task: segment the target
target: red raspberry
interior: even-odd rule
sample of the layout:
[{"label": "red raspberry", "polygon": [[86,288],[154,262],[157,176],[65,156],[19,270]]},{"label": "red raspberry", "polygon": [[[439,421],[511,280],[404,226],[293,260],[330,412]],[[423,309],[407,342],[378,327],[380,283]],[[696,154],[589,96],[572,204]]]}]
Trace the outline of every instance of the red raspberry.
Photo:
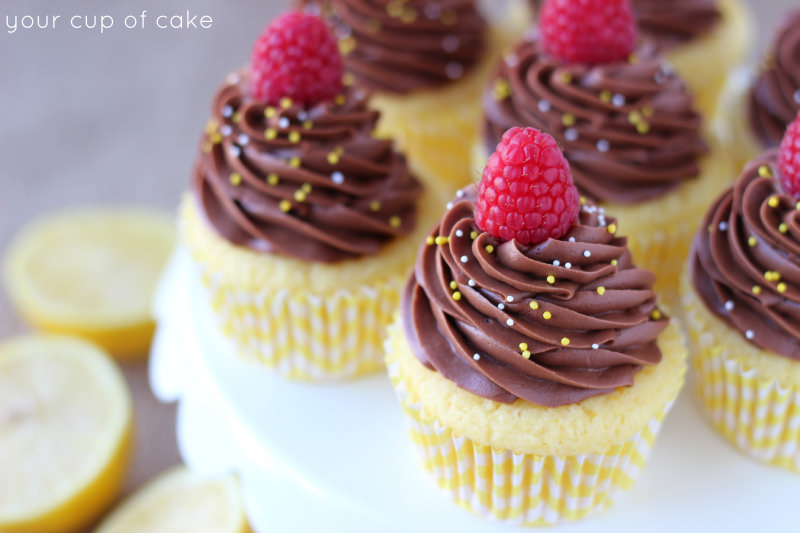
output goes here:
[{"label": "red raspberry", "polygon": [[312,103],[331,99],[342,90],[343,63],[336,38],[329,26],[317,16],[295,11],[290,11],[272,21],[257,40],[252,52],[250,90],[253,97],[271,104],[277,104],[285,96],[298,103]]},{"label": "red raspberry", "polygon": [[546,0],[542,8],[539,20],[539,27],[542,45],[546,52],[565,62],[594,65],[626,59],[634,49],[636,38],[636,24],[629,0]]},{"label": "red raspberry", "polygon": [[549,238],[557,239],[565,235],[577,219],[580,207],[579,194],[573,182],[568,163],[552,136],[532,128],[515,127],[506,132],[484,169],[478,192],[475,217],[477,225],[483,230],[504,241],[514,239],[523,244],[537,244]]},{"label": "red raspberry", "polygon": [[778,156],[778,163],[780,178],[784,191],[800,201],[800,111],[793,122],[789,124],[780,145]]}]

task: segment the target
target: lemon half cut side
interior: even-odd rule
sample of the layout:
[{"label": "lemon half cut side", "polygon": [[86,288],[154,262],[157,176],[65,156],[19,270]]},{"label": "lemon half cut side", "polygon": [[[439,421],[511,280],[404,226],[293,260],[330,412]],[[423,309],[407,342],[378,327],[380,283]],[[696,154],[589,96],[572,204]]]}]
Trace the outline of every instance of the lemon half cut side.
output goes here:
[{"label": "lemon half cut side", "polygon": [[29,335],[0,341],[0,531],[7,533],[71,533],[91,525],[115,500],[127,474],[132,443],[132,402],[127,384],[115,362],[99,348],[81,339],[47,335]]}]

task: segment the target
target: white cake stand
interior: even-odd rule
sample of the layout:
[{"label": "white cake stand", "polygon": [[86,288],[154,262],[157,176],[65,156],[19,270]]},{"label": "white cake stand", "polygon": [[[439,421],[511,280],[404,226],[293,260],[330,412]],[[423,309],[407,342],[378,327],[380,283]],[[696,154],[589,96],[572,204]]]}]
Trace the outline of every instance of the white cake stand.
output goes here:
[{"label": "white cake stand", "polygon": [[[513,531],[519,528],[475,516],[455,505],[425,476],[409,443],[401,413],[386,375],[338,383],[312,384],[283,381],[264,368],[238,359],[227,341],[216,330],[193,264],[184,250],[178,250],[164,274],[154,310],[159,323],[150,358],[150,380],[153,391],[162,402],[178,401],[177,436],[182,458],[191,469],[211,475],[234,470],[241,476],[246,509],[254,531],[350,533],[457,531],[461,533]],[[668,417],[647,466],[633,489],[620,497],[613,507],[579,522],[556,526],[559,532],[626,533],[692,531],[798,531],[797,506],[800,502],[800,476],[757,463],[739,454],[703,422],[685,390]]]}]

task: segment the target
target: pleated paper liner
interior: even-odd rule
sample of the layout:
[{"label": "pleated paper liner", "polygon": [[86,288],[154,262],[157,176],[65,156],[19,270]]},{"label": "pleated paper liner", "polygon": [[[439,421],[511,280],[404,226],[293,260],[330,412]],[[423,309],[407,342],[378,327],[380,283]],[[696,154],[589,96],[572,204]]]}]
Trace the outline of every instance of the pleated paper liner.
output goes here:
[{"label": "pleated paper liner", "polygon": [[[782,383],[773,376],[768,376],[754,364],[759,350],[745,341],[738,332],[731,329],[711,314],[694,292],[685,274],[682,285],[682,294],[691,349],[694,388],[704,412],[711,425],[733,445],[749,456],[759,461],[800,473],[800,387],[793,383]],[[784,363],[800,373],[800,362],[783,361],[776,358],[777,363]],[[786,378],[792,371],[776,370]]]},{"label": "pleated paper liner", "polygon": [[383,368],[383,341],[387,327],[398,304],[404,280],[398,277],[372,286],[366,286],[351,290],[339,289],[329,294],[314,294],[266,288],[254,295],[205,271],[201,277],[210,298],[210,303],[224,335],[233,341],[240,356],[272,368],[283,377],[304,380],[330,380],[357,377]]}]

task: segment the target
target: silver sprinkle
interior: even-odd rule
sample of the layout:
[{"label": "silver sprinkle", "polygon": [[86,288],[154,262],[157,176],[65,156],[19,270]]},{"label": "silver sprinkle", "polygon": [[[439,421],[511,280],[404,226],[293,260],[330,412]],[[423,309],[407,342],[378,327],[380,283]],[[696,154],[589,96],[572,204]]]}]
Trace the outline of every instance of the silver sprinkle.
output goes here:
[{"label": "silver sprinkle", "polygon": [[456,192],[456,196],[459,198],[462,198],[465,194],[465,192],[461,189],[460,189]]},{"label": "silver sprinkle", "polygon": [[574,128],[569,128],[564,132],[565,138],[569,141],[576,141],[578,138],[578,131]]},{"label": "silver sprinkle", "polygon": [[727,231],[728,227],[728,223],[725,221],[721,221],[719,224],[719,230],[725,232],[723,231]]},{"label": "silver sprinkle", "polygon": [[240,156],[242,151],[240,147],[237,145],[232,145],[230,149],[230,153],[232,157],[238,157]]},{"label": "silver sprinkle", "polygon": [[502,302],[497,304],[497,308],[500,310],[504,310],[505,308],[505,306]]},{"label": "silver sprinkle", "polygon": [[556,259],[552,261],[553,266],[560,266],[560,260]]},{"label": "silver sprinkle", "polygon": [[572,265],[571,262],[566,262],[564,266],[566,267],[564,268],[571,269]]},{"label": "silver sprinkle", "polygon": [[455,235],[458,237],[463,237],[463,231],[460,229],[459,229],[455,231]]},{"label": "silver sprinkle", "polygon": [[514,324],[514,320],[510,318],[508,320],[507,318],[506,325],[509,326],[513,326]]},{"label": "silver sprinkle", "polygon": [[589,250],[585,250],[583,253],[584,257],[588,258],[591,257],[591,252]]},{"label": "silver sprinkle", "polygon": [[568,243],[569,242],[573,243],[576,242],[576,240],[574,236],[570,236],[568,239]]},{"label": "silver sprinkle", "polygon": [[610,144],[608,140],[604,139],[599,139],[596,144],[597,150],[604,153],[608,151],[610,147]]},{"label": "silver sprinkle", "polygon": [[460,258],[460,261],[463,263],[467,263],[468,261],[468,257],[466,255],[462,255]]},{"label": "silver sprinkle", "polygon": [[591,346],[592,349],[597,350],[599,348],[599,344],[595,343],[594,342]]},{"label": "silver sprinkle", "polygon": [[730,311],[734,309],[734,302],[731,300],[729,300],[725,302],[724,306],[727,311]]},{"label": "silver sprinkle", "polygon": [[512,295],[508,295],[506,298],[506,301],[510,303],[514,301],[514,297]]},{"label": "silver sprinkle", "polygon": [[473,287],[477,286],[476,285],[476,283],[473,279],[469,279],[468,282],[468,286]]},{"label": "silver sprinkle", "polygon": [[234,111],[233,107],[229,105],[225,105],[221,110],[222,116],[227,118],[232,116],[234,112]]},{"label": "silver sprinkle", "polygon": [[473,359],[477,361],[478,360],[480,360],[480,355],[478,353],[474,353],[473,355]]},{"label": "silver sprinkle", "polygon": [[243,146],[248,144],[250,139],[248,135],[243,133],[238,136],[238,143]]},{"label": "silver sprinkle", "polygon": [[751,330],[747,330],[745,333],[746,338],[750,340],[752,340],[754,337],[754,332]]},{"label": "silver sprinkle", "polygon": [[286,117],[281,117],[278,121],[278,126],[281,128],[288,128],[290,125],[290,120]]},{"label": "silver sprinkle", "polygon": [[543,99],[538,101],[538,109],[543,112],[548,112],[551,108],[551,104],[546,100]]},{"label": "silver sprinkle", "polygon": [[621,106],[625,105],[626,101],[625,96],[621,94],[617,93],[612,96],[612,104],[617,107],[621,107]]},{"label": "silver sprinkle", "polygon": [[344,175],[339,171],[335,171],[331,174],[331,178],[334,183],[338,184],[342,184],[344,181]]},{"label": "silver sprinkle", "polygon": [[225,124],[220,127],[220,133],[224,136],[229,136],[232,132],[232,128],[229,124]]}]

